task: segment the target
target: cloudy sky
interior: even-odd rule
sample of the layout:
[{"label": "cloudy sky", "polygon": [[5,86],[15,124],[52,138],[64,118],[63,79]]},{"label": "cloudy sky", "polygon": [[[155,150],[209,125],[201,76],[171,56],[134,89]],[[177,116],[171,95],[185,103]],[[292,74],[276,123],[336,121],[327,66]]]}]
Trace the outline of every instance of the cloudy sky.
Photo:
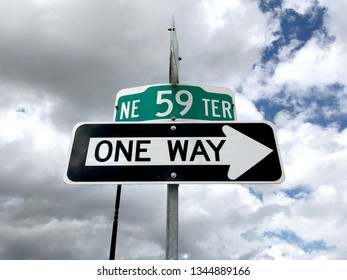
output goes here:
[{"label": "cloudy sky", "polygon": [[[238,120],[250,121],[269,120],[275,124],[287,181],[278,185],[181,185],[179,200],[179,258],[184,259],[347,259],[347,178],[346,173],[347,145],[347,37],[346,0],[340,0],[197,0],[160,1],[148,0],[0,0],[0,259],[108,259],[114,206],[115,187],[109,185],[67,186],[63,181],[72,129],[76,123],[87,121],[112,121],[114,102],[117,91],[130,87],[168,82],[169,45],[171,16],[175,15],[181,57],[180,83],[228,87],[235,92]],[[123,187],[116,258],[123,259],[165,259],[166,185],[148,186],[129,185]]]}]

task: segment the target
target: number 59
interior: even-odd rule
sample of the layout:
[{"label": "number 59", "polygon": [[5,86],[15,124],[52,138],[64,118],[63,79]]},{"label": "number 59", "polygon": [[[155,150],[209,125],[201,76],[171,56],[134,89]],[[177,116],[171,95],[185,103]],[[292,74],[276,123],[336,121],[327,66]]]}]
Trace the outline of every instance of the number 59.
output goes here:
[{"label": "number 59", "polygon": [[[178,104],[184,106],[183,110],[180,111],[180,115],[182,116],[186,114],[190,109],[191,107],[193,102],[193,98],[192,94],[188,91],[184,90],[181,90],[177,92],[175,99]],[[171,100],[167,98],[164,98],[164,94],[165,95],[173,94],[171,90],[165,90],[163,91],[158,91],[157,98],[157,104],[167,104],[167,110],[163,112],[158,112],[157,111],[156,116],[160,117],[164,117],[168,115],[172,112],[173,108],[173,104]],[[183,98],[182,97],[182,96],[187,96]]]}]

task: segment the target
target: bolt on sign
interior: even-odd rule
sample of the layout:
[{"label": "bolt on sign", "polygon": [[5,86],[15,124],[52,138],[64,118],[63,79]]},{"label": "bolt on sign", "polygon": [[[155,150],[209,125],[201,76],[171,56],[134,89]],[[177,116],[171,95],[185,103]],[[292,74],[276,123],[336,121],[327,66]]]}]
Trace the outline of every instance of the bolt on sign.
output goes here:
[{"label": "bolt on sign", "polygon": [[151,85],[120,90],[116,96],[114,116],[114,120],[118,122],[161,120],[173,120],[177,119],[188,120],[217,121],[232,121],[236,120],[235,103],[234,93],[230,89],[222,87],[200,86],[185,85],[177,84],[175,87],[170,84],[162,84],[160,85]]}]

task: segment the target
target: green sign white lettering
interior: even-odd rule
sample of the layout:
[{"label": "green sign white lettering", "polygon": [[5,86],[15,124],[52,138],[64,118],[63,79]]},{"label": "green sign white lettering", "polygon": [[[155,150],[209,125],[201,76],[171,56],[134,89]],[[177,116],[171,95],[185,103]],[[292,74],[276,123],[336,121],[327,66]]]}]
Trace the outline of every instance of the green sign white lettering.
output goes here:
[{"label": "green sign white lettering", "polygon": [[236,115],[234,101],[234,94],[230,89],[221,87],[202,86],[180,85],[173,86],[170,84],[164,84],[162,85],[152,85],[126,89],[120,90],[117,94],[116,98],[114,120],[118,122],[141,121],[175,119],[199,120],[218,121],[232,121],[236,119]]}]

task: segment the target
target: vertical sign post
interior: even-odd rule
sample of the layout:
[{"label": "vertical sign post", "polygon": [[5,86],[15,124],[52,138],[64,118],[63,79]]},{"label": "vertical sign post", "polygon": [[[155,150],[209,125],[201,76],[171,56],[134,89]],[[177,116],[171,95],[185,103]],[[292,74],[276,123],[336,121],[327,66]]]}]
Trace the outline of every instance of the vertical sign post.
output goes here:
[{"label": "vertical sign post", "polygon": [[167,189],[167,211],[166,234],[166,260],[178,260],[178,192],[179,184],[168,184]]},{"label": "vertical sign post", "polygon": [[[178,200],[179,184],[167,184],[167,204],[166,237],[166,260],[178,260]],[[172,19],[172,25],[169,30],[171,34],[170,39],[170,54],[169,77],[169,82],[173,85],[171,86],[176,86],[179,82],[178,72],[179,62],[180,59],[179,54],[178,42],[175,27],[174,16]],[[173,173],[172,176],[176,176]]]}]

